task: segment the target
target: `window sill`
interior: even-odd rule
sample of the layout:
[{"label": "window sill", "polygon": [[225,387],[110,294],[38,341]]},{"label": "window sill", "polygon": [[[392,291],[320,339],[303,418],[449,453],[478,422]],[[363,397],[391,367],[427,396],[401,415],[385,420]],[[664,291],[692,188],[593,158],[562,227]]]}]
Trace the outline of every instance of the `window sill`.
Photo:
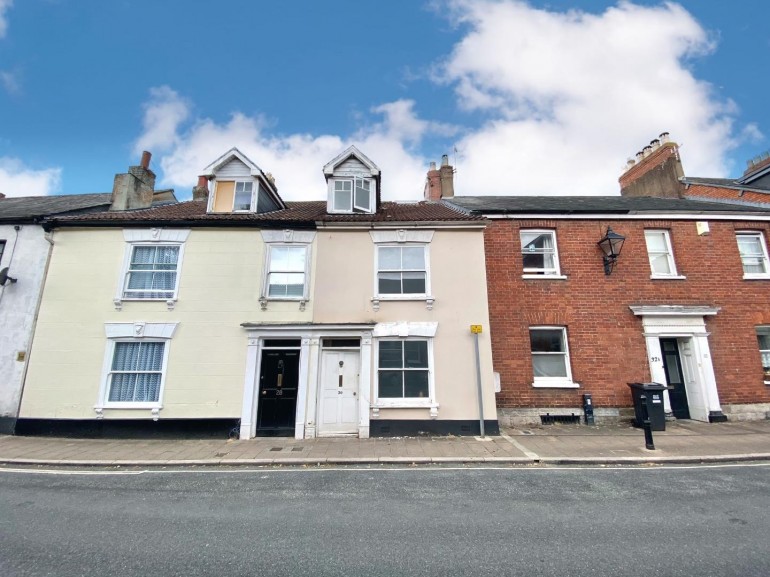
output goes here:
[{"label": "window sill", "polygon": [[523,274],[522,277],[523,279],[532,280],[566,280],[569,278],[565,275],[551,275],[529,274]]},{"label": "window sill", "polygon": [[373,418],[379,418],[379,413],[381,409],[429,409],[431,418],[437,419],[439,404],[428,399],[413,400],[395,399],[391,400],[377,399],[371,406]]},{"label": "window sill", "polygon": [[532,384],[532,387],[537,388],[580,388],[579,384],[572,381],[565,380],[543,381],[539,381],[535,380]]},{"label": "window sill", "polygon": [[116,311],[121,311],[122,309],[123,302],[153,302],[157,303],[161,302],[165,302],[169,311],[173,310],[177,301],[177,297],[176,296],[167,299],[163,298],[140,298],[132,297],[134,298],[119,297],[114,299],[113,303]]},{"label": "window sill", "polygon": [[770,280],[770,274],[744,274],[743,279],[744,280]]},{"label": "window sill", "polygon": [[305,311],[306,304],[309,299],[305,297],[268,297],[262,296],[259,300],[261,310],[266,311],[270,302],[277,303],[281,302],[290,303],[298,303],[300,311]]},{"label": "window sill", "polygon": [[426,307],[428,310],[432,310],[435,299],[433,296],[423,294],[415,295],[374,295],[371,300],[374,311],[379,311],[381,301],[402,302],[418,302],[422,301],[426,303]]},{"label": "window sill", "polygon": [[100,409],[104,410],[115,409],[119,410],[132,409],[142,410],[153,409],[161,409],[163,404],[150,402],[111,402],[103,405],[94,407],[96,411]]},{"label": "window sill", "polygon": [[650,278],[652,280],[686,280],[687,277],[682,275],[651,275]]},{"label": "window sill", "polygon": [[107,404],[94,406],[94,410],[96,414],[96,419],[104,419],[104,410],[149,410],[152,420],[155,421],[159,420],[159,414],[163,404],[157,403],[105,403]]}]

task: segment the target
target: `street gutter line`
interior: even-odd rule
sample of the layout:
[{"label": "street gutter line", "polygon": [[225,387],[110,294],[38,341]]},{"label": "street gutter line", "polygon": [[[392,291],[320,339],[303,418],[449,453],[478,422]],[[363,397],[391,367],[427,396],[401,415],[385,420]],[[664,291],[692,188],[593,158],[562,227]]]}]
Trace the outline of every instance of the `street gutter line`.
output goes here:
[{"label": "street gutter line", "polygon": [[623,466],[565,466],[529,467],[477,467],[401,467],[397,468],[325,467],[303,469],[290,467],[282,468],[228,469],[191,469],[116,471],[76,471],[58,470],[0,469],[0,473],[75,476],[92,476],[97,475],[110,476],[156,474],[228,474],[305,473],[344,472],[370,473],[379,472],[429,472],[452,471],[519,471],[536,472],[559,471],[579,471],[590,470],[615,472],[624,471],[652,471],[657,472],[674,469],[679,470],[766,467],[770,467],[770,463],[735,463],[692,465],[669,465],[656,463],[654,467],[636,464]]}]

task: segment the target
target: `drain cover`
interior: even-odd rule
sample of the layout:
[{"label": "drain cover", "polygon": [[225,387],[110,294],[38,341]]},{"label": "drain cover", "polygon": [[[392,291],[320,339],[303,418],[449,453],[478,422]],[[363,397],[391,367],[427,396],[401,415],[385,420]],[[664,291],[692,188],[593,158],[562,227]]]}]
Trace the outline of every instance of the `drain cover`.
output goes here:
[{"label": "drain cover", "polygon": [[293,447],[292,450],[292,452],[298,452],[302,451],[304,447]]},{"label": "drain cover", "polygon": [[280,447],[274,447],[270,449],[270,451],[277,452],[282,450],[282,448]]}]

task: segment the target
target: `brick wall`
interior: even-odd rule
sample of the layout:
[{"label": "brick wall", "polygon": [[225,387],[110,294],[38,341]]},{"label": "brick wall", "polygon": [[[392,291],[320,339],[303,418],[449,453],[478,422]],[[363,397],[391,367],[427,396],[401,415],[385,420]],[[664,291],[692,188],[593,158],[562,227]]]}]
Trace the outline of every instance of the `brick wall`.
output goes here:
[{"label": "brick wall", "polygon": [[731,200],[740,203],[756,205],[770,205],[770,191],[766,192],[758,192],[746,190],[738,190],[736,189],[692,184],[687,187],[682,196],[685,198],[689,198],[697,200],[706,200],[710,199],[723,200]]},{"label": "brick wall", "polygon": [[[627,382],[651,380],[641,319],[631,312],[628,305],[708,305],[722,308],[717,315],[705,317],[720,403],[770,403],[770,387],[764,384],[755,331],[756,325],[770,324],[770,280],[744,280],[734,230],[770,230],[767,223],[709,221],[710,234],[698,237],[695,221],[645,220],[491,220],[485,234],[494,370],[500,373],[501,391],[497,396],[498,408],[531,407],[580,407],[582,393],[592,392],[595,407],[626,407],[632,404]],[[566,326],[573,380],[581,385],[579,389],[534,389],[528,328],[534,325]],[[519,228],[544,228],[556,230],[561,272],[567,280],[523,279]],[[678,273],[687,279],[652,280],[644,236],[644,228],[669,229]],[[609,226],[627,238],[617,265],[610,277],[604,274],[598,241]]]}]

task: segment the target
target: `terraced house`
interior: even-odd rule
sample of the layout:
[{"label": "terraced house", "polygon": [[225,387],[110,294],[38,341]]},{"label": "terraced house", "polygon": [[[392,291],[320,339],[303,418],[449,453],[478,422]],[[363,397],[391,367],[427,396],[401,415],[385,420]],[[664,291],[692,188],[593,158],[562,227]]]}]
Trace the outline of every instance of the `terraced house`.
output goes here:
[{"label": "terraced house", "polygon": [[[381,170],[353,146],[323,167],[325,201],[283,202],[272,176],[234,148],[203,170],[191,201],[153,207],[135,204],[100,214],[51,218],[45,224],[53,246],[18,424],[20,432],[72,430],[99,433],[139,431],[145,434],[175,429],[241,436],[282,435],[303,438],[326,435],[368,436],[426,432],[478,434],[482,418],[487,432],[497,432],[483,245],[484,220],[437,201],[398,203],[381,201]],[[482,325],[477,361],[470,325]]]},{"label": "terraced house", "polygon": [[[71,215],[107,211],[113,204],[113,198],[128,186],[141,191],[147,206],[176,201],[172,190],[154,191],[154,175],[145,165],[130,167],[127,173],[116,175],[112,193],[83,194],[62,196],[10,197],[0,194],[0,352],[0,433],[12,433],[15,429],[25,377],[29,365],[30,353],[43,286],[52,251],[51,236],[41,225],[45,218],[56,215]],[[149,165],[150,158],[147,154],[142,160]]]},{"label": "terraced house", "polygon": [[655,382],[669,385],[663,399],[667,416],[717,423],[727,419],[765,419],[770,411],[770,264],[767,247],[770,213],[758,207],[683,199],[636,196],[590,197],[455,197],[444,200],[473,214],[488,218],[485,241],[494,369],[502,385],[497,397],[498,415],[504,424],[523,424],[557,420],[580,421],[589,406],[599,422],[631,416],[630,382]]}]

